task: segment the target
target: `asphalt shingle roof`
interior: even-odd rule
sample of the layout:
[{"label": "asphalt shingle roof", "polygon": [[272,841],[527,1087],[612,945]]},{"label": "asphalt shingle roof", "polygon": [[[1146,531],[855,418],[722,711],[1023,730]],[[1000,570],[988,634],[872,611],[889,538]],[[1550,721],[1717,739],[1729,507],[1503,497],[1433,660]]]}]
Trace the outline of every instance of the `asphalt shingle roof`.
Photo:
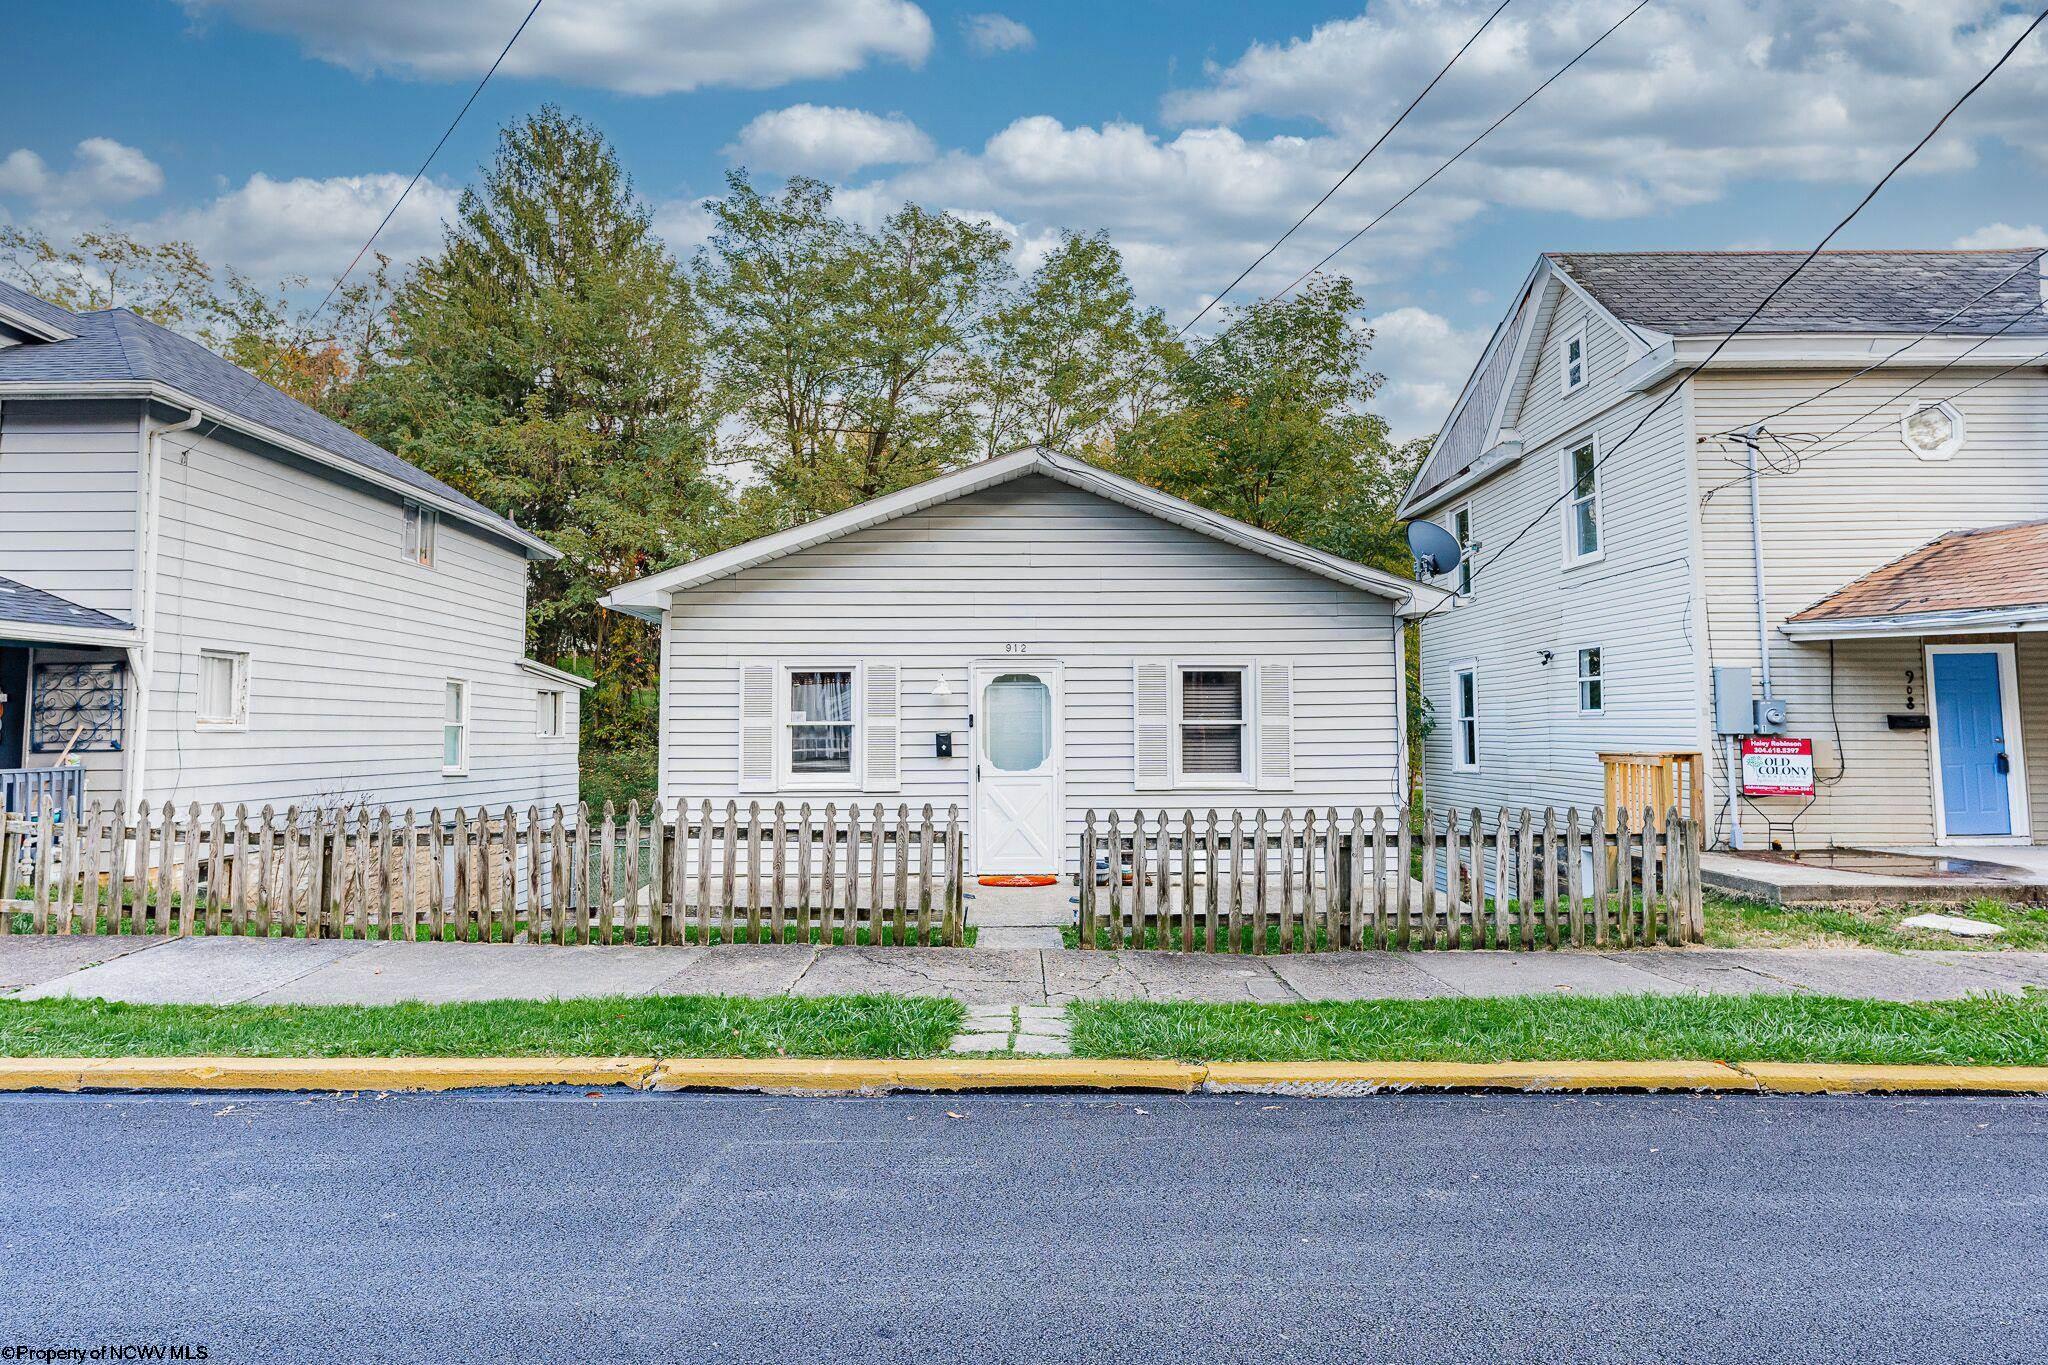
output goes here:
[{"label": "asphalt shingle roof", "polygon": [[1814,622],[1935,612],[2002,609],[2048,605],[2048,521],[2031,521],[2012,525],[1951,532],[1869,573],[1789,618],[1792,622]]},{"label": "asphalt shingle roof", "polygon": [[7,623],[68,626],[93,629],[128,630],[129,623],[107,613],[73,603],[59,596],[7,578],[0,578],[0,634]]},{"label": "asphalt shingle roof", "polygon": [[[1976,251],[1848,251],[1823,253],[1796,276],[1746,332],[1849,332],[1986,334],[2004,329],[2014,334],[2048,334],[2048,311],[2043,310],[2040,248]],[[1548,253],[1550,259],[1622,321],[1676,336],[1730,332],[1803,259],[1805,252],[1672,252]]]},{"label": "asphalt shingle roof", "polygon": [[0,282],[0,301],[27,311],[32,304],[57,325],[77,334],[73,339],[0,347],[0,381],[93,382],[142,381],[166,384],[220,410],[305,442],[324,452],[455,504],[479,524],[515,532],[519,529],[479,503],[185,337],[122,308],[75,314],[52,306],[19,289]]}]

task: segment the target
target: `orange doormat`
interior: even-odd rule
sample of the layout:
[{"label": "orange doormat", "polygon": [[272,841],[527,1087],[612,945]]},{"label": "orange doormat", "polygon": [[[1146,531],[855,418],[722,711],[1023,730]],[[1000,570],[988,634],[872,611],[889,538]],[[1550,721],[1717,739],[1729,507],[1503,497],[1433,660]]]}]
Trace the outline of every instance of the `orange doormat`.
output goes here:
[{"label": "orange doormat", "polygon": [[1057,883],[1058,876],[1050,874],[1034,874],[1032,875],[998,875],[982,876],[978,878],[979,885],[986,887],[1037,887],[1050,886]]}]

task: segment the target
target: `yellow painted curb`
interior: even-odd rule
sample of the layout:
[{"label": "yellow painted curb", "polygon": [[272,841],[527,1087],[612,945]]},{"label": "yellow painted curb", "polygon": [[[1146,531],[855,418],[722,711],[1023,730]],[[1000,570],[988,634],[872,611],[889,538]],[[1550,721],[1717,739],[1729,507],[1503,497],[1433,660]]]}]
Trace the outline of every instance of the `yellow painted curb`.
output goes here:
[{"label": "yellow painted curb", "polygon": [[655,1059],[640,1057],[328,1058],[144,1057],[101,1059],[42,1059],[0,1058],[0,1090],[164,1089],[353,1090],[429,1091],[517,1085],[644,1086],[656,1067]]},{"label": "yellow painted curb", "polygon": [[521,1085],[620,1086],[661,1090],[708,1089],[827,1093],[1077,1088],[1176,1092],[1315,1091],[1342,1087],[1369,1090],[1466,1089],[1571,1092],[1662,1090],[1828,1093],[1932,1092],[2048,1095],[2048,1067],[1899,1066],[1698,1061],[1402,1062],[1187,1063],[1137,1059],[1019,1058],[849,1059],[657,1059],[641,1057],[328,1058],[144,1057],[140,1058],[0,1058],[0,1091],[120,1089],[149,1090],[428,1091]]},{"label": "yellow painted curb", "polygon": [[1203,1068],[1182,1063],[1134,1059],[1019,1058],[943,1059],[670,1059],[657,1064],[650,1086],[656,1090],[703,1088],[833,1092],[1031,1088],[1139,1089],[1190,1092],[1200,1083]]},{"label": "yellow painted curb", "polygon": [[1386,1062],[1211,1063],[1206,1068],[1205,1088],[1211,1091],[1309,1089],[1341,1086],[1377,1089],[1501,1089],[1526,1091],[1719,1090],[1756,1091],[1758,1082],[1717,1061],[1525,1061],[1490,1063]]},{"label": "yellow painted curb", "polygon": [[1871,1093],[1894,1092],[2011,1093],[2048,1094],[2048,1067],[2000,1066],[1813,1064],[1760,1062],[1742,1062],[1738,1068],[1755,1079],[1764,1090],[1776,1093]]}]

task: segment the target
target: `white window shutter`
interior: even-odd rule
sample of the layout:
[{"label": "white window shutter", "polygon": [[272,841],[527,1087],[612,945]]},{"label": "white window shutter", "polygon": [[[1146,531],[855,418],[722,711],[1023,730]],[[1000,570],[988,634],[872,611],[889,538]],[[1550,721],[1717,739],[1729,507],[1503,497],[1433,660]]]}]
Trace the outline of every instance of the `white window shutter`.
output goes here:
[{"label": "white window shutter", "polygon": [[1172,741],[1172,666],[1167,660],[1136,660],[1134,666],[1134,787],[1141,791],[1169,790],[1173,786]]},{"label": "white window shutter", "polygon": [[1291,790],[1294,784],[1292,741],[1293,700],[1291,663],[1263,661],[1258,666],[1258,722],[1259,786],[1267,790]]},{"label": "white window shutter", "polygon": [[403,511],[402,554],[409,560],[415,560],[418,555],[420,531],[420,519],[418,509],[407,507]]},{"label": "white window shutter", "polygon": [[865,679],[862,692],[864,744],[863,789],[870,792],[891,792],[900,790],[900,668],[896,663],[867,662],[864,669]]},{"label": "white window shutter", "polygon": [[740,741],[739,790],[743,792],[766,792],[775,788],[777,735],[775,698],[777,669],[771,662],[742,662],[738,667],[740,698]]}]

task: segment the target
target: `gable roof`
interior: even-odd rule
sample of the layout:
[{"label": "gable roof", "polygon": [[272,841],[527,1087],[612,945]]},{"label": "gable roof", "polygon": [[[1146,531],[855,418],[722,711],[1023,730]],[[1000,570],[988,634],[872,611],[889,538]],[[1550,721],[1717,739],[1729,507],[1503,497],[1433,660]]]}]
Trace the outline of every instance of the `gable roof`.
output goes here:
[{"label": "gable roof", "polygon": [[67,599],[9,578],[0,577],[0,633],[4,633],[9,623],[36,626],[57,626],[82,630],[128,631],[129,623],[110,614],[73,603]]},{"label": "gable roof", "polygon": [[559,554],[543,541],[465,495],[184,336],[121,308],[74,314],[0,282],[0,305],[24,313],[46,323],[53,313],[65,319],[66,337],[0,348],[0,398],[27,392],[40,396],[134,391],[179,406],[189,405],[294,453],[312,452],[387,485],[416,494],[423,503],[518,544],[535,557],[554,558]]},{"label": "gable roof", "polygon": [[[1531,368],[1525,357],[1533,335],[1547,324],[1552,289],[1574,291],[1623,332],[1634,356],[1670,346],[1675,339],[1729,334],[1807,255],[1801,251],[1543,252],[1470,375],[1398,508],[1404,518],[1427,514],[1456,486],[1476,484],[1522,453],[1503,423]],[[1744,335],[1924,334],[1982,338],[1999,333],[2023,337],[2048,334],[2042,263],[2048,249],[1824,251],[1796,275]]]},{"label": "gable roof", "polygon": [[820,519],[737,546],[616,588],[601,601],[609,608],[658,622],[670,596],[927,508],[1032,475],[1046,477],[1275,560],[1397,602],[1402,614],[1417,614],[1445,594],[1442,590],[1323,552],[1164,493],[1069,456],[1038,448],[1026,448],[951,472]]},{"label": "gable roof", "polygon": [[[2048,311],[2043,310],[2040,248],[1991,250],[1896,250],[1823,252],[1801,271],[1744,333],[1858,332],[1988,334],[2002,329],[2021,334],[2048,333]],[[1723,334],[1732,330],[1806,257],[1804,251],[1656,251],[1616,253],[1545,253],[1622,322],[1674,336]]]}]

